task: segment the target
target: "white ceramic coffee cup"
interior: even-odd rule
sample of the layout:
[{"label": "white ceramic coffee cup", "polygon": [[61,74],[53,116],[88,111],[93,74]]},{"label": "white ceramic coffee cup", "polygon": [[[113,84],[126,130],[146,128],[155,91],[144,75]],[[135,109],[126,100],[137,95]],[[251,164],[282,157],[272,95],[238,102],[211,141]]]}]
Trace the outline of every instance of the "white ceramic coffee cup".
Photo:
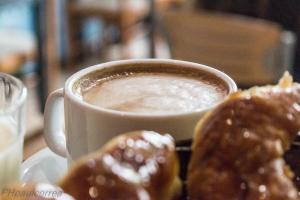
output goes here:
[{"label": "white ceramic coffee cup", "polygon": [[[93,66],[79,71],[73,75],[67,80],[63,89],[56,90],[48,97],[45,110],[45,130],[44,135],[49,148],[54,152],[62,156],[67,157],[69,161],[76,159],[83,155],[96,150],[113,137],[126,132],[137,130],[151,130],[163,133],[170,133],[177,141],[191,139],[193,134],[194,126],[204,113],[216,105],[213,105],[203,110],[198,111],[174,114],[159,114],[151,115],[118,111],[103,108],[92,105],[84,101],[77,95],[73,91],[74,84],[84,76],[93,72],[121,65],[136,65],[141,64],[150,65],[165,65],[184,68],[191,68],[212,74],[221,79],[227,86],[229,94],[237,90],[235,82],[228,76],[222,72],[210,67],[204,65],[188,62],[175,60],[161,59],[139,59],[135,60],[126,60],[110,62]],[[61,105],[64,99],[64,109]],[[62,113],[64,111],[64,118]]]}]

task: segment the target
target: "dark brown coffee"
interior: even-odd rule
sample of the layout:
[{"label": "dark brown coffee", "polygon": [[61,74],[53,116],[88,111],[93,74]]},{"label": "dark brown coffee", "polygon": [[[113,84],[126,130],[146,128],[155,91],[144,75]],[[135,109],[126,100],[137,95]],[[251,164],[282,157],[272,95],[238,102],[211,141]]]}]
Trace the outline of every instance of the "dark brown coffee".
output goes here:
[{"label": "dark brown coffee", "polygon": [[91,77],[88,86],[81,90],[82,99],[90,104],[100,107],[114,110],[135,113],[160,114],[177,113],[188,112],[200,110],[207,108],[221,101],[228,94],[228,90],[226,86],[222,81],[210,74],[193,69],[186,69],[186,68],[162,66],[161,68],[144,67],[121,69],[100,74],[97,76]]}]

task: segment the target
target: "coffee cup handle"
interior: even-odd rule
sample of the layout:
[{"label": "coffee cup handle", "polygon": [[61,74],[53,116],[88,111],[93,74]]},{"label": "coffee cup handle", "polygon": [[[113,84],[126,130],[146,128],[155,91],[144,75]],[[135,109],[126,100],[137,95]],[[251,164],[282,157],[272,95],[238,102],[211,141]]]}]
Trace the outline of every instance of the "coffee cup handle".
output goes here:
[{"label": "coffee cup handle", "polygon": [[63,106],[64,90],[61,88],[51,93],[48,97],[46,103],[44,115],[44,137],[47,144],[50,149],[55,153],[66,158],[67,154],[66,141],[66,137],[64,131],[64,117],[63,113],[64,111]]}]

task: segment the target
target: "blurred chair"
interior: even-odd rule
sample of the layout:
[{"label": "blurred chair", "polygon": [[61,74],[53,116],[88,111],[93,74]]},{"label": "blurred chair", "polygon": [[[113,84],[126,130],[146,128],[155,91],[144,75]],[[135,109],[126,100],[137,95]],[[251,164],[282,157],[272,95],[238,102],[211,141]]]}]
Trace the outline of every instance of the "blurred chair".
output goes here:
[{"label": "blurred chair", "polygon": [[171,54],[173,58],[196,62],[208,65],[214,67],[223,71],[232,77],[237,82],[240,87],[248,87],[256,84],[258,85],[275,82],[282,74],[286,70],[291,70],[294,50],[295,36],[290,32],[284,31],[277,24],[253,18],[217,13],[199,12],[188,10],[181,10],[179,11],[171,11],[163,14],[162,20],[168,36],[169,40]]},{"label": "blurred chair", "polygon": [[[130,29],[134,24],[148,16],[151,9],[151,1],[155,1],[157,9],[163,9],[172,5],[180,3],[183,0],[100,0],[74,0],[72,1],[66,1],[67,4],[66,7],[68,17],[69,39],[69,64],[73,65],[82,52],[81,52],[79,34],[83,20],[91,17],[95,17],[99,18],[103,21],[105,26],[104,29],[105,30],[112,25],[116,26],[119,31],[119,36],[121,45],[125,45],[129,41],[132,36],[135,29]],[[123,57],[127,57],[126,53],[125,51]],[[109,43],[108,39],[104,43]]]}]

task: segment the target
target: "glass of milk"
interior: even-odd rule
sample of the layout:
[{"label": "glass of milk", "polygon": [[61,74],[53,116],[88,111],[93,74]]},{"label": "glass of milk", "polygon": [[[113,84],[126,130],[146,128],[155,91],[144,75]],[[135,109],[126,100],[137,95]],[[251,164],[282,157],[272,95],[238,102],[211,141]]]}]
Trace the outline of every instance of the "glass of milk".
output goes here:
[{"label": "glass of milk", "polygon": [[21,81],[11,76],[0,72],[0,192],[5,185],[19,180],[20,172],[20,166],[22,161],[23,151],[23,143],[25,131],[25,103],[27,94],[27,90],[24,86]]}]

